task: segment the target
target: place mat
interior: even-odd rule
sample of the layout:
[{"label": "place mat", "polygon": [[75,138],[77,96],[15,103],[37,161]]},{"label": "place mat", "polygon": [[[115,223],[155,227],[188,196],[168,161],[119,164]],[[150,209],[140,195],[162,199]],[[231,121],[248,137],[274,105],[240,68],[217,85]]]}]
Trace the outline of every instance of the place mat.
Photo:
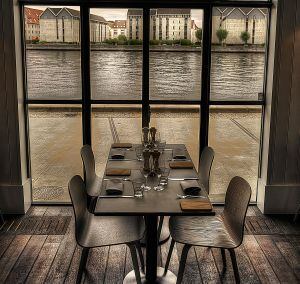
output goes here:
[{"label": "place mat", "polygon": [[130,176],[131,174],[131,170],[129,169],[125,169],[111,168],[107,168],[105,174],[108,176]]},{"label": "place mat", "polygon": [[169,163],[170,168],[173,169],[192,169],[193,167],[193,162],[189,161],[173,161]]},{"label": "place mat", "polygon": [[113,143],[111,147],[114,148],[132,148],[132,144],[130,143]]},{"label": "place mat", "polygon": [[184,193],[184,194],[189,195],[198,195],[201,190],[201,188],[197,181],[195,180],[187,180],[185,181],[181,181],[180,184],[182,189]]},{"label": "place mat", "polygon": [[125,150],[119,149],[112,149],[111,152],[110,158],[112,159],[121,160],[119,159],[124,159],[125,157]]},{"label": "place mat", "polygon": [[123,186],[124,188],[122,181],[121,181],[118,179],[111,179],[106,182],[106,188],[105,190],[107,195],[122,195],[123,193]]},{"label": "place mat", "polygon": [[181,160],[187,159],[187,157],[186,150],[184,149],[177,149],[179,148],[173,150],[173,158],[176,159],[183,159]]},{"label": "place mat", "polygon": [[209,212],[212,211],[212,206],[209,200],[208,199],[206,200],[184,200],[180,201],[180,206],[182,211],[205,211]]}]

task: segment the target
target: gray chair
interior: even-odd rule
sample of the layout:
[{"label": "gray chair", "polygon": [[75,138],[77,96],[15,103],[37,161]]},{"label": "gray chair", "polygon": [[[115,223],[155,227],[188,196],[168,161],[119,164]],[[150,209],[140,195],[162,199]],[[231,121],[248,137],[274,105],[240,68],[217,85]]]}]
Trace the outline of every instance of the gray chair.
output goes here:
[{"label": "gray chair", "polygon": [[[81,177],[77,175],[72,178],[69,183],[69,191],[73,206],[75,217],[75,235],[77,244],[83,248],[77,278],[77,283],[81,282],[83,271],[85,268],[90,247],[91,248],[115,245],[121,244],[125,244],[129,247],[131,254],[134,269],[137,283],[141,283],[141,281],[136,250],[136,246],[139,246],[139,241],[143,238],[145,229],[144,225],[144,221],[142,217],[128,216],[112,217],[108,216],[102,217],[95,216],[87,210],[86,204],[87,200],[87,195],[85,190],[85,186]],[[141,259],[142,270],[144,270],[144,264],[142,258]]]},{"label": "gray chair", "polygon": [[169,223],[170,231],[172,239],[165,267],[165,273],[167,272],[171,256],[176,241],[184,244],[181,256],[177,281],[177,283],[181,283],[183,276],[186,261],[189,249],[193,246],[202,246],[214,248],[220,248],[225,272],[226,268],[226,262],[225,249],[228,249],[230,254],[236,281],[238,284],[240,280],[236,258],[234,249],[240,246],[243,240],[245,218],[251,194],[251,188],[247,181],[240,177],[234,177],[230,182],[226,193],[224,210],[221,214],[214,216],[201,217],[199,216],[191,216],[171,217]]},{"label": "gray chair", "polygon": [[[199,182],[203,185],[205,190],[209,195],[209,187],[210,173],[212,165],[214,158],[214,150],[210,147],[205,147],[201,154],[200,159],[199,171],[198,172]],[[164,218],[162,215],[159,220],[158,231],[158,240],[160,236],[163,224]]]}]

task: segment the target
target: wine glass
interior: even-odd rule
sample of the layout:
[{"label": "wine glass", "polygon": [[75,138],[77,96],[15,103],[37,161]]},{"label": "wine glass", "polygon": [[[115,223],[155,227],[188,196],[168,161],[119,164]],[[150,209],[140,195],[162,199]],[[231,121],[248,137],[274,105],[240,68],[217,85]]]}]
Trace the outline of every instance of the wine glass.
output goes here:
[{"label": "wine glass", "polygon": [[141,174],[143,175],[145,179],[145,183],[143,184],[143,188],[145,192],[148,191],[152,190],[151,189],[151,186],[148,186],[148,177],[150,173],[150,170],[146,170],[142,168],[143,169],[140,169]]},{"label": "wine glass", "polygon": [[138,161],[142,161],[143,159],[143,147],[141,146],[136,146],[135,148],[136,156]]},{"label": "wine glass", "polygon": [[156,191],[160,191],[164,190],[168,183],[168,179],[170,171],[170,169],[168,168],[161,168],[159,172],[160,173],[157,173],[158,180],[158,184],[153,189]]}]

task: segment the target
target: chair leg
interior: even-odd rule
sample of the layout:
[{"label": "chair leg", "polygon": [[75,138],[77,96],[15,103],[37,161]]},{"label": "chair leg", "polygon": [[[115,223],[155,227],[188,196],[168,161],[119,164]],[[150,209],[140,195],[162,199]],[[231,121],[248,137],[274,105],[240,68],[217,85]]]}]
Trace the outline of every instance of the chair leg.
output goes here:
[{"label": "chair leg", "polygon": [[227,267],[226,261],[226,257],[225,250],[224,248],[221,248],[221,252],[223,264],[223,271],[225,271]]},{"label": "chair leg", "polygon": [[160,216],[159,220],[158,231],[157,230],[158,234],[158,242],[160,239],[160,237],[162,229],[164,218],[164,216]]},{"label": "chair leg", "polygon": [[177,279],[177,280],[176,284],[181,284],[183,277],[186,261],[189,250],[191,247],[191,245],[187,244],[185,244],[183,248],[180,261],[178,274]]},{"label": "chair leg", "polygon": [[236,257],[234,249],[229,249],[230,254],[233,268],[235,277],[236,283],[240,283],[240,278],[237,264]]},{"label": "chair leg", "polygon": [[141,247],[141,245],[140,241],[136,241],[138,242],[135,242],[136,249],[137,249],[141,265],[141,268],[142,272],[145,272],[145,266],[144,259]]},{"label": "chair leg", "polygon": [[171,242],[167,258],[164,271],[164,274],[165,276],[168,270],[169,265],[171,257],[174,247],[175,243],[174,239],[171,239]]},{"label": "chair leg", "polygon": [[89,252],[89,248],[83,248],[81,255],[80,263],[78,272],[77,277],[76,283],[79,284],[80,284],[82,279],[83,271],[85,269],[88,256]]},{"label": "chair leg", "polygon": [[139,269],[138,260],[137,256],[136,249],[135,245],[133,243],[129,243],[127,244],[129,248],[131,253],[132,261],[134,269],[136,280],[137,284],[141,284],[141,278]]}]

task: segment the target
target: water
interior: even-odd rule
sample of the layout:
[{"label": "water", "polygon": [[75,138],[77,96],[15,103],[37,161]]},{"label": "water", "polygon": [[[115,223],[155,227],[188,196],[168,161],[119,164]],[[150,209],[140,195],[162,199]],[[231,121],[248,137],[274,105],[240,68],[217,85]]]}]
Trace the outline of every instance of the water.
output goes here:
[{"label": "water", "polygon": [[[80,51],[57,51],[27,50],[27,59],[28,97],[34,99],[79,99],[81,95]],[[173,99],[190,100],[200,100],[201,86],[201,54],[197,52],[151,52],[150,57],[150,98],[169,100]],[[127,52],[117,51],[92,51],[91,56],[91,79],[92,99],[140,99],[142,84],[142,53],[134,51]],[[264,63],[264,54],[252,53],[212,53],[211,99],[228,100],[257,100],[259,92],[263,91]]]}]

